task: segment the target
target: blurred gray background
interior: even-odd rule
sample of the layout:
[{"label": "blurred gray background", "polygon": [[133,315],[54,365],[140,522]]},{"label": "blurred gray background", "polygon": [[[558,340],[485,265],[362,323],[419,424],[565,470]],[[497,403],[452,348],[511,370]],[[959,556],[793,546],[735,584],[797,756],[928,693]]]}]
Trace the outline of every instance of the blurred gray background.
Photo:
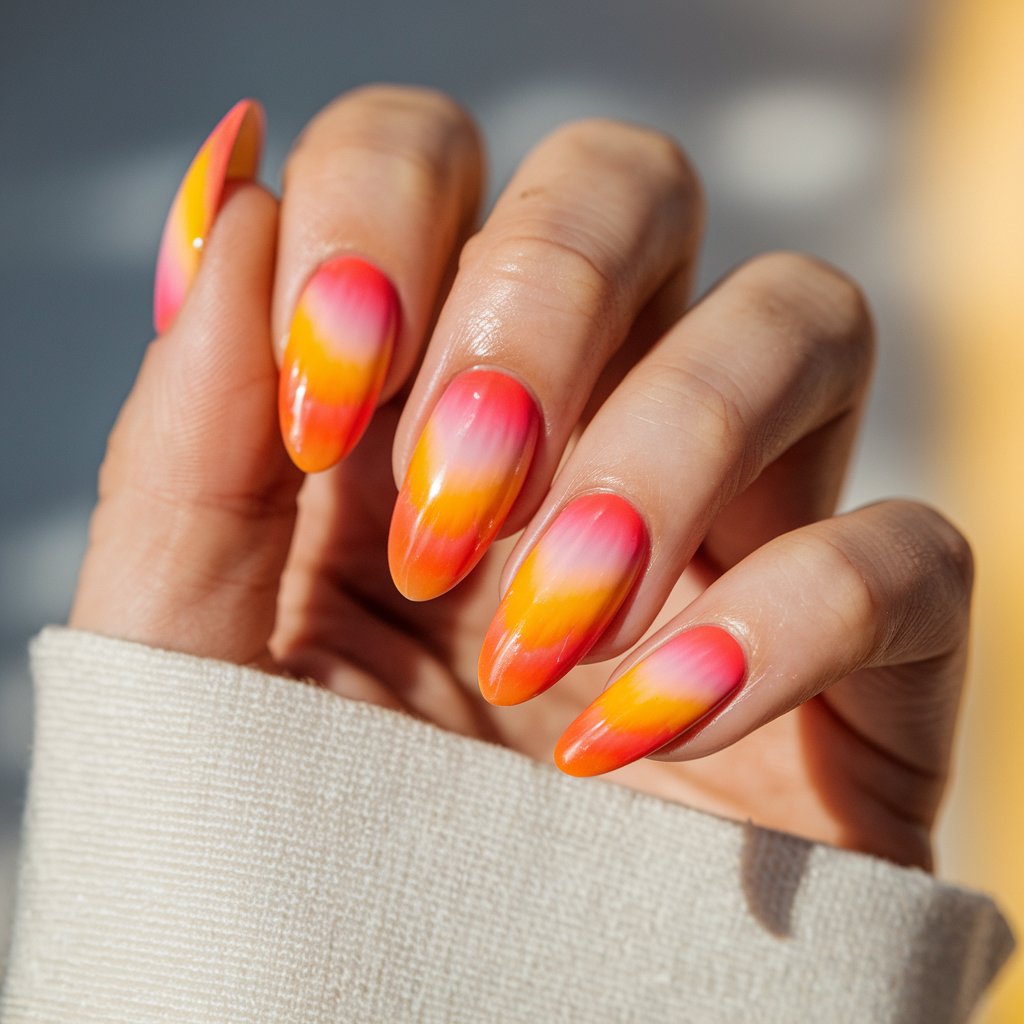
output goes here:
[{"label": "blurred gray background", "polygon": [[4,353],[0,410],[0,830],[0,958],[2,962],[31,727],[31,699],[25,659],[26,640],[42,625],[66,617],[105,437],[149,339],[152,266],[162,221],[178,181],[205,135],[235,100],[249,94],[264,100],[270,125],[265,179],[276,186],[285,153],[307,118],[339,92],[370,80],[424,83],[450,92],[478,115],[491,149],[493,195],[527,147],[560,121],[584,115],[611,115],[653,124],[680,139],[703,174],[710,206],[702,279],[705,286],[746,256],[768,248],[796,247],[824,256],[856,275],[872,297],[883,341],[878,381],[847,504],[895,493],[932,497],[928,350],[915,327],[899,219],[904,110],[925,14],[924,3],[881,0],[708,0],[688,3],[659,0],[498,3],[316,0],[309,2],[46,3],[5,0],[0,21],[0,331]]}]

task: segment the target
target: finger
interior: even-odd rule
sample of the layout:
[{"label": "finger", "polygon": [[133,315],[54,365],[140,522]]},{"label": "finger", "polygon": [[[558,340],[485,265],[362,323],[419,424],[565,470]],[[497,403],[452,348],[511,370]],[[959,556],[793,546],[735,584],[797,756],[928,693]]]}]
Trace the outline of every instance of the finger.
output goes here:
[{"label": "finger", "polygon": [[434,312],[443,275],[462,236],[476,217],[481,187],[482,159],[474,125],[452,100],[426,89],[377,86],[354,91],[331,104],[306,129],[289,159],[285,179],[278,264],[273,303],[273,332],[282,366],[279,400],[282,435],[295,463],[309,473],[326,469],[344,457],[358,441],[379,401],[395,392],[415,364]]},{"label": "finger", "polygon": [[873,360],[874,337],[869,320],[865,320],[866,329],[860,333],[865,354],[860,387],[852,402],[830,422],[803,437],[783,453],[719,512],[701,545],[701,557],[717,572],[724,571],[776,536],[827,517],[835,512],[847,473],[864,409]]},{"label": "finger", "polygon": [[[732,744],[758,727],[833,687],[827,697],[851,736],[931,782],[945,771],[959,694],[972,574],[969,548],[960,534],[933,510],[908,502],[886,502],[789,533],[758,550],[719,580],[617,669],[607,689],[568,727],[556,747],[555,762],[572,775],[601,774],[661,750],[671,760],[699,757]],[[863,669],[903,666],[901,673],[851,675]]]},{"label": "finger", "polygon": [[163,647],[240,662],[262,660],[274,618],[278,582],[290,542],[299,474],[290,464],[279,443],[273,412],[277,378],[269,337],[269,306],[277,210],[276,200],[257,186],[244,184],[226,201],[209,238],[201,269],[172,329],[149,348],[138,379],[112,433],[101,474],[100,499],[71,620],[72,625]]},{"label": "finger", "polygon": [[389,560],[398,590],[415,601],[432,598],[450,589],[472,569],[504,524],[512,530],[538,503],[607,361],[627,337],[638,315],[659,288],[674,278],[682,283],[695,256],[701,217],[696,177],[674,143],[657,133],[624,124],[594,121],[569,126],[542,142],[517,171],[481,232],[463,249],[459,272],[446,302],[400,424],[395,447],[396,479],[403,480],[389,538]]},{"label": "finger", "polygon": [[[844,422],[860,404],[870,365],[870,323],[859,291],[837,271],[805,257],[780,254],[758,258],[734,273],[680,321],[619,386],[586,428],[509,562],[503,599],[485,640],[480,660],[480,685],[485,698],[497,704],[521,703],[549,687],[585,656],[597,659],[621,652],[650,626],[720,512],[783,453],[817,432],[834,432],[846,444]],[[778,513],[770,506],[749,511],[775,526],[793,512],[801,515],[833,497],[834,468],[821,456],[804,460],[803,498]],[[833,456],[841,446],[829,441],[822,450]]]},{"label": "finger", "polygon": [[219,122],[195,156],[180,185],[165,223],[157,261],[154,292],[154,319],[156,331],[161,334],[171,327],[198,271],[207,238],[222,204],[228,183],[253,180],[257,173],[262,151],[265,121],[263,110],[257,101],[246,99],[238,102]]}]

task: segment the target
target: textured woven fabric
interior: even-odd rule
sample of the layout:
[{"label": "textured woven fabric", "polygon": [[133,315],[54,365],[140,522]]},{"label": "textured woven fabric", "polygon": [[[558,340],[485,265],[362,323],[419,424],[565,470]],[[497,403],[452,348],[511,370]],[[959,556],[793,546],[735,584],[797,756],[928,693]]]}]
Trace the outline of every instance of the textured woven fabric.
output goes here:
[{"label": "textured woven fabric", "polygon": [[5,1024],[24,1022],[303,1022],[701,1022],[950,1022],[964,1020],[1013,945],[1008,928],[989,899],[885,862],[716,818],[598,781],[582,783],[499,747],[450,735],[427,724],[255,671],[72,631],[50,629],[34,643],[37,726],[15,929],[0,1016]]}]

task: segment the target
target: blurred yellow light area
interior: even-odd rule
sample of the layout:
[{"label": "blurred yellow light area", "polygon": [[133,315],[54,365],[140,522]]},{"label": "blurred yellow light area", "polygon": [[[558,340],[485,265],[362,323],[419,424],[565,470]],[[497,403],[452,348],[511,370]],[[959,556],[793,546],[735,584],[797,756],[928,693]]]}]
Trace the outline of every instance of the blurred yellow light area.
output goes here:
[{"label": "blurred yellow light area", "polygon": [[[937,441],[953,514],[974,544],[978,566],[973,663],[955,785],[945,823],[943,874],[994,893],[1020,938],[1024,929],[1024,2],[1020,0],[945,0],[936,21],[920,96],[923,129],[912,176],[918,215],[919,260],[943,377],[943,421]],[[1019,952],[1002,976],[981,1019],[986,1024],[1024,1023],[1024,956]]]}]

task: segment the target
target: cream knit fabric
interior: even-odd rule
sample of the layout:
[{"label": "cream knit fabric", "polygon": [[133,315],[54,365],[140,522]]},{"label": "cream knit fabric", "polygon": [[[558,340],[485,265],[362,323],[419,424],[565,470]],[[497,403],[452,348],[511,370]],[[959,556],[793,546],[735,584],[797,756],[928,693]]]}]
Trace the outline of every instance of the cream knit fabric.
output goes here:
[{"label": "cream knit fabric", "polygon": [[830,1022],[948,1022],[963,1021],[1013,946],[1006,924],[988,898],[876,860],[712,817],[598,781],[580,782],[514,753],[260,672],[67,630],[50,629],[34,645],[37,727],[15,929],[0,1016],[4,1023],[361,1022],[551,1022]]}]

